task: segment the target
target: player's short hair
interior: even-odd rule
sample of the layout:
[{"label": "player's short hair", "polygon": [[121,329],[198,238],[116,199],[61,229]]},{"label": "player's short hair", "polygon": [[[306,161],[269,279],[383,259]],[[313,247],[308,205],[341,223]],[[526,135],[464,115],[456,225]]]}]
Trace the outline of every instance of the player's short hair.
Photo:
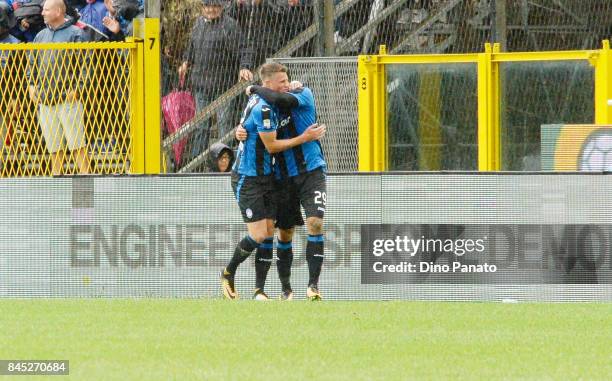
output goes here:
[{"label": "player's short hair", "polygon": [[259,73],[261,80],[264,81],[269,79],[275,74],[280,72],[283,73],[288,73],[288,71],[287,67],[281,64],[273,62],[269,63],[267,63],[261,66]]}]

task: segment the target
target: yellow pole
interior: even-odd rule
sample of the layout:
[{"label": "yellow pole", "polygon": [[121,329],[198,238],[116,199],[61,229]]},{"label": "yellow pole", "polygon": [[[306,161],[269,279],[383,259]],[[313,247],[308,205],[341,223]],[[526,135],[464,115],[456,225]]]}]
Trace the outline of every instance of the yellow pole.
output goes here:
[{"label": "yellow pole", "polygon": [[161,171],[161,97],[160,38],[160,22],[159,18],[146,18],[145,23],[144,54],[144,99],[145,141],[145,173],[150,174],[159,174]]},{"label": "yellow pole", "polygon": [[607,103],[612,99],[612,52],[609,40],[604,40],[603,45],[598,58],[596,66],[595,85],[595,123],[601,125],[612,125],[612,104]]},{"label": "yellow pole", "polygon": [[479,171],[486,171],[491,170],[490,164],[489,119],[489,100],[490,80],[489,76],[491,56],[491,51],[490,44],[485,44],[485,52],[478,54],[478,130],[478,167]]},{"label": "yellow pole", "polygon": [[489,124],[490,138],[490,142],[492,146],[490,160],[490,168],[497,171],[501,170],[501,160],[502,156],[501,147],[501,137],[500,116],[501,100],[500,65],[493,60],[493,56],[501,52],[501,48],[499,43],[494,43],[491,58],[489,62],[490,68],[490,95],[491,99],[490,106],[491,108],[489,113],[490,119]]},{"label": "yellow pole", "polygon": [[[386,97],[387,93],[386,72],[386,66],[379,60],[377,60],[374,75],[374,92],[375,96],[373,104],[374,122],[372,127],[373,141],[373,166],[372,170],[377,171],[385,171],[388,169],[387,160],[387,153],[388,149],[387,138],[387,125],[386,121],[387,107]],[[381,44],[379,52],[379,57],[386,55],[386,46]]]},{"label": "yellow pole", "polygon": [[374,123],[373,114],[371,107],[375,96],[373,82],[373,76],[372,72],[376,65],[373,61],[376,62],[376,57],[370,56],[359,56],[358,63],[358,74],[359,78],[358,91],[358,151],[359,171],[372,171],[372,127]]},{"label": "yellow pole", "polygon": [[[131,90],[131,111],[130,115],[132,130],[132,156],[130,172],[133,174],[145,174],[145,131],[144,108],[144,91],[143,87],[144,79],[144,55],[143,53],[144,47],[142,42],[137,42],[135,49],[131,50],[131,67],[130,67],[132,83]],[[129,38],[132,42],[136,41],[132,38]]]}]

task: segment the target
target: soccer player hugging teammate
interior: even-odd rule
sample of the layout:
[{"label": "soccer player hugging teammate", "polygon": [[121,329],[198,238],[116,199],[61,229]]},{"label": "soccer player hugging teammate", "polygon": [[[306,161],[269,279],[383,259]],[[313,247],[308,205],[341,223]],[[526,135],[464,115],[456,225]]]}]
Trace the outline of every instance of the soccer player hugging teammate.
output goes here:
[{"label": "soccer player hugging teammate", "polygon": [[[306,256],[309,272],[309,279],[306,294],[309,300],[321,300],[318,283],[324,256],[323,220],[326,206],[326,165],[320,141],[312,140],[274,155],[274,170],[277,181],[278,211],[276,225],[279,229],[277,249],[277,268],[283,291],[280,299],[288,300],[292,299],[293,293],[290,282],[291,266],[293,258],[292,241],[294,226],[304,224],[300,209],[300,205],[304,208],[307,223],[308,239],[306,247]],[[309,88],[303,88],[298,81],[296,88],[289,92],[280,92],[265,86],[250,86],[246,91],[257,95],[273,106],[279,115],[278,137],[282,139],[293,139],[308,130],[316,121],[316,108],[313,93]],[[267,64],[264,68],[278,71],[286,76],[286,68],[278,64]]]},{"label": "soccer player hugging teammate", "polygon": [[[272,155],[321,138],[325,132],[325,126],[309,125],[301,134],[288,139],[277,139],[279,124],[279,117],[277,109],[257,95],[252,95],[242,115],[240,124],[246,129],[247,137],[239,146],[237,158],[232,171],[232,187],[244,221],[247,225],[248,235],[239,242],[230,261],[221,273],[221,284],[224,297],[228,299],[238,298],[234,283],[237,268],[255,249],[256,286],[253,298],[259,300],[267,300],[268,298],[264,291],[265,280],[273,258],[272,250],[273,246],[274,224],[277,213],[278,201],[276,195]],[[277,64],[265,64],[260,72],[263,87],[278,92],[288,92],[289,82],[285,66]]]}]

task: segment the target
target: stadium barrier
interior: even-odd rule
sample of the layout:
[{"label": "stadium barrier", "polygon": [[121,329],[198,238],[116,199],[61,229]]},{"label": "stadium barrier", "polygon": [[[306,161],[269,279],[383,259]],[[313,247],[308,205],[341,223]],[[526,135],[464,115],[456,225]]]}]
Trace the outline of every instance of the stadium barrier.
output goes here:
[{"label": "stadium barrier", "polygon": [[[406,300],[523,301],[612,301],[612,219],[610,215],[612,176],[569,173],[418,173],[331,174],[328,178],[328,205],[326,219],[326,256],[320,284],[325,299]],[[0,297],[219,297],[218,272],[232,255],[234,245],[246,232],[230,188],[229,175],[203,175],[111,177],[94,176],[54,178],[1,179],[0,232]],[[293,284],[298,298],[304,298],[307,272],[304,256],[305,233],[300,227],[294,240]],[[250,259],[237,272],[237,290],[248,299],[254,284],[254,267]],[[281,291],[273,265],[266,290],[273,296]]]},{"label": "stadium barrier", "polygon": [[387,55],[383,45],[379,55],[364,55],[359,58],[359,169],[363,171],[408,170],[509,170],[513,171],[538,170],[525,164],[540,156],[540,130],[542,125],[555,124],[585,124],[612,125],[612,108],[608,102],[612,97],[612,52],[607,39],[600,50],[501,53],[499,44],[487,44],[484,52],[475,54]]},{"label": "stadium barrier", "polygon": [[146,66],[148,78],[145,82],[145,60],[155,49],[150,41],[145,45],[143,39],[131,39],[127,42],[90,43],[3,44],[0,50],[1,89],[0,108],[0,177],[49,176],[55,166],[55,174],[88,173],[99,174],[160,173],[160,163],[159,100],[152,99],[155,91],[146,91],[145,87],[159,87],[159,79],[148,72],[155,72],[155,66]]}]

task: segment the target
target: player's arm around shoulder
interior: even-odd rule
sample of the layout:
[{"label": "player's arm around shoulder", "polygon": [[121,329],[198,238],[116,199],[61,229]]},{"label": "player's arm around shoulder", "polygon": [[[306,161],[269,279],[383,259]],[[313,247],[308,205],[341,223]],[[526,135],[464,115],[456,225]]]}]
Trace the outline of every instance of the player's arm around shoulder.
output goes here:
[{"label": "player's arm around shoulder", "polygon": [[314,95],[312,91],[309,87],[304,87],[293,90],[289,93],[294,96],[298,101],[299,107],[315,107],[315,102]]},{"label": "player's arm around shoulder", "polygon": [[290,139],[277,139],[277,135],[276,130],[269,132],[259,132],[260,137],[267,150],[270,154],[281,152],[308,142],[321,139],[325,135],[326,129],[326,125],[313,124],[306,129],[302,134]]}]

